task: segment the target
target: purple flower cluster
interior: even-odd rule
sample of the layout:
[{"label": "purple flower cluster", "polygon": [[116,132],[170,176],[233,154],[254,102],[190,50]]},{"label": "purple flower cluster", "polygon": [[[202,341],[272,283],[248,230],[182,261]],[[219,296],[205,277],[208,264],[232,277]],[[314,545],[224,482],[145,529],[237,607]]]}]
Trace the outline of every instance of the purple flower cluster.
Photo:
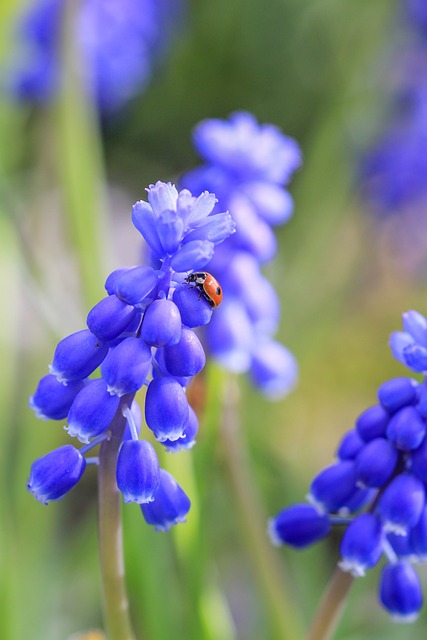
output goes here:
[{"label": "purple flower cluster", "polygon": [[427,19],[426,3],[421,0],[405,0],[403,4],[408,22],[403,47],[394,52],[388,84],[391,89],[391,97],[385,121],[386,125],[371,148],[363,157],[361,173],[362,192],[370,208],[382,225],[381,230],[388,232],[394,251],[398,252],[407,264],[407,268],[415,273],[420,264],[424,265],[427,246],[424,233],[419,233],[420,228],[426,229],[427,179],[427,159],[424,151],[427,139]]},{"label": "purple flower cluster", "polygon": [[205,164],[186,174],[181,183],[195,193],[200,193],[205,189],[214,190],[218,198],[218,207],[228,210],[237,224],[237,233],[216,252],[209,269],[222,284],[226,299],[206,331],[206,341],[210,354],[228,369],[237,372],[249,372],[254,383],[266,394],[273,397],[286,393],[294,387],[297,375],[296,361],[290,352],[271,337],[278,328],[280,307],[276,292],[261,271],[261,266],[273,258],[277,248],[273,227],[286,222],[292,214],[293,204],[290,194],[284,187],[301,162],[300,151],[295,141],[283,135],[277,127],[270,125],[260,125],[250,113],[240,112],[231,115],[228,120],[211,119],[201,122],[194,131],[194,143]]},{"label": "purple flower cluster", "polygon": [[[415,621],[423,602],[421,586],[413,565],[425,561],[427,556],[427,378],[420,383],[410,378],[401,377],[389,380],[380,386],[377,393],[378,403],[365,410],[356,420],[354,428],[343,436],[336,453],[337,461],[319,473],[312,482],[308,499],[311,504],[298,504],[285,509],[270,521],[269,529],[273,543],[303,548],[327,536],[334,525],[346,527],[341,543],[341,569],[350,572],[355,576],[361,576],[385,555],[386,561],[382,571],[379,592],[380,603],[399,621]],[[391,347],[395,357],[416,372],[427,373],[427,319],[417,312],[411,311],[403,315],[404,331],[391,334]]]},{"label": "purple flower cluster", "polygon": [[188,403],[185,390],[188,383],[205,365],[204,350],[193,329],[209,322],[214,309],[193,285],[186,280],[188,273],[203,268],[212,258],[215,247],[234,231],[235,224],[228,213],[212,213],[217,200],[213,194],[205,192],[195,199],[188,190],[177,191],[173,185],[160,182],[148,189],[148,202],[139,201],[133,206],[132,221],[150,247],[158,267],[136,266],[115,270],[108,277],[105,284],[107,295],[91,309],[87,317],[87,328],[67,336],[56,347],[49,374],[41,379],[29,403],[37,416],[44,419],[67,420],[66,431],[85,445],[80,451],[71,445],[66,445],[33,462],[28,488],[43,503],[62,498],[80,479],[86,467],[85,453],[110,436],[118,423],[117,416],[124,416],[126,422],[117,464],[117,484],[126,502],[138,502],[147,521],[162,531],[183,520],[190,506],[188,498],[172,477],[160,468],[154,448],[148,441],[140,439],[142,413],[134,397],[143,386],[147,386],[144,411],[146,425],[166,450],[175,452],[193,446],[198,427],[197,417]]},{"label": "purple flower cluster", "polygon": [[[83,0],[79,5],[76,17],[75,40],[82,63],[79,67],[84,76],[84,81],[89,94],[103,113],[118,109],[147,84],[154,60],[167,39],[176,13],[180,6],[179,0]],[[54,96],[60,83],[61,69],[61,34],[63,27],[65,0],[34,0],[21,20],[17,34],[21,50],[21,61],[14,74],[14,93],[22,100],[40,102],[48,101]]]}]

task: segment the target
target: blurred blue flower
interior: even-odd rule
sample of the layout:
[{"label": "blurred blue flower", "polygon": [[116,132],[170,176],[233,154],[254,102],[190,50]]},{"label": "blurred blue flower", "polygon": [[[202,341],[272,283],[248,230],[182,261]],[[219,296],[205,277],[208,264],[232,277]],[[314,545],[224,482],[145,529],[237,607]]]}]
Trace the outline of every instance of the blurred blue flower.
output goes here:
[{"label": "blurred blue flower", "polygon": [[[75,40],[82,62],[79,66],[88,93],[102,112],[110,112],[122,107],[132,96],[144,89],[150,78],[153,65],[157,57],[167,44],[178,15],[183,9],[183,0],[83,0],[78,6],[75,28]],[[61,37],[65,0],[33,0],[22,17],[17,32],[20,59],[16,65],[12,80],[14,94],[24,101],[44,102],[51,100],[58,90],[61,79]]]},{"label": "blurred blue flower", "polygon": [[274,398],[287,393],[296,385],[297,365],[292,353],[271,339],[279,324],[280,306],[276,291],[261,272],[261,265],[275,257],[277,245],[273,228],[288,221],[293,211],[293,201],[285,186],[301,163],[301,155],[297,143],[272,125],[258,123],[254,116],[246,112],[232,113],[228,120],[210,119],[197,124],[194,133],[194,145],[206,164],[186,173],[180,182],[196,194],[206,189],[215,191],[218,201],[217,207],[228,210],[237,224],[236,233],[223,244],[209,264],[209,269],[221,283],[224,294],[224,302],[206,329],[206,341],[210,354],[228,369],[237,372],[249,372],[253,382],[268,396]]},{"label": "blurred blue flower", "polygon": [[406,19],[401,21],[405,28],[403,45],[393,53],[390,68],[384,75],[388,79],[384,88],[390,93],[388,112],[383,119],[385,124],[368,150],[363,153],[360,176],[362,194],[379,225],[377,230],[383,233],[392,246],[390,252],[398,255],[407,272],[416,276],[425,268],[425,258],[427,251],[426,235],[423,231],[427,226],[427,161],[425,151],[427,136],[427,18],[426,3],[422,0],[404,0],[403,7]]},{"label": "blurred blue flower", "polygon": [[380,215],[401,214],[407,209],[414,208],[420,209],[425,205],[427,198],[427,161],[425,151],[427,139],[427,68],[423,86],[405,91],[404,99],[400,100],[395,118],[365,159],[364,170],[364,186],[369,201]]},{"label": "blurred blue flower", "polygon": [[[132,220],[150,247],[158,268],[139,266],[116,270],[108,276],[105,287],[108,295],[95,305],[87,316],[87,328],[66,337],[56,347],[49,375],[42,378],[29,404],[39,418],[67,419],[66,431],[86,445],[79,451],[69,444],[36,461],[32,466],[28,488],[43,503],[61,498],[78,482],[86,465],[84,454],[109,436],[121,413],[126,419],[117,466],[117,484],[126,502],[146,503],[159,498],[161,503],[143,513],[148,521],[162,531],[183,520],[189,508],[188,498],[168,474],[161,472],[155,451],[149,442],[140,439],[141,412],[134,398],[137,391],[146,385],[145,411],[146,425],[168,452],[193,447],[198,426],[196,415],[188,403],[185,387],[194,375],[202,369],[206,360],[202,345],[192,329],[183,325],[180,308],[191,298],[193,328],[208,322],[214,310],[187,278],[189,271],[201,269],[211,260],[215,247],[234,231],[235,225],[229,213],[213,213],[216,197],[206,191],[196,198],[187,190],[177,191],[173,184],[158,182],[148,188],[148,202],[139,201],[133,206]],[[186,296],[173,300],[175,289],[186,289]],[[100,366],[100,376],[95,373]]]},{"label": "blurred blue flower", "polygon": [[427,34],[427,6],[424,0],[405,0],[405,7],[408,15],[411,19],[416,27],[423,31]]},{"label": "blurred blue flower", "polygon": [[[334,526],[345,527],[340,549],[341,557],[340,568],[359,577],[375,566],[384,554],[388,562],[382,573],[379,590],[379,600],[394,619],[409,622],[415,620],[422,605],[421,586],[414,570],[407,562],[418,563],[424,562],[427,554],[427,439],[426,380],[421,383],[409,378],[399,377],[387,381],[379,387],[377,395],[379,403],[366,410],[356,419],[354,428],[344,434],[338,447],[338,461],[320,472],[313,480],[308,498],[312,504],[290,506],[279,512],[268,524],[273,543],[289,545],[298,548],[307,546],[325,537]],[[412,343],[426,340],[427,321],[419,312],[412,311],[404,314],[404,328]]]}]

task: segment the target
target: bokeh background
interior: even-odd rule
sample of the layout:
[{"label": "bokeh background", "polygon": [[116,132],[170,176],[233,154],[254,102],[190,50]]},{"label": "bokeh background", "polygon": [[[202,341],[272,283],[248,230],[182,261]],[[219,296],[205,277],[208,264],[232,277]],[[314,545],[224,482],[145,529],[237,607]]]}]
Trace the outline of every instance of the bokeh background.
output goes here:
[{"label": "bokeh background", "polygon": [[[64,640],[79,631],[101,626],[100,585],[97,550],[96,479],[92,468],[74,491],[62,501],[43,508],[25,489],[31,461],[68,440],[60,425],[35,420],[27,400],[46,371],[58,338],[83,327],[88,306],[101,296],[105,276],[115,267],[138,262],[141,248],[130,219],[131,203],[145,197],[145,187],[155,180],[176,181],[182,173],[200,163],[190,141],[192,129],[202,118],[227,116],[235,110],[248,110],[262,122],[274,123],[300,143],[304,162],[289,186],[296,205],[292,221],[278,230],[279,254],[264,270],[280,294],[282,315],[279,338],[295,353],[300,365],[300,383],[290,396],[272,404],[241,377],[241,422],[254,482],[267,516],[305,497],[312,475],[331,462],[338,439],[363,409],[375,402],[375,388],[388,378],[405,372],[392,358],[387,344],[390,331],[400,329],[400,313],[411,308],[425,313],[426,276],[422,256],[414,255],[412,244],[396,242],[407,223],[395,211],[392,219],[377,215],[365,194],[363,160],[384,132],[396,91],[396,61],[418,38],[400,0],[270,0],[194,0],[184,5],[171,44],[155,64],[149,84],[120,111],[88,128],[72,86],[64,98],[48,105],[34,105],[12,98],[8,83],[20,50],[14,26],[26,2],[2,0],[0,7],[1,100],[0,105],[0,268],[2,293],[0,307],[0,541],[0,637],[9,640]],[[232,496],[221,441],[215,439],[215,426],[208,437],[202,428],[190,457],[201,478],[206,459],[210,466],[195,514],[191,511],[187,525],[192,534],[156,534],[145,525],[136,505],[125,506],[124,519],[128,581],[134,619],[142,639],[254,640],[275,638]],[[412,640],[424,637],[425,612],[413,626],[395,626],[377,602],[378,567],[354,585],[336,638],[350,640],[377,638]],[[308,625],[336,561],[338,538],[302,552],[281,548],[278,557],[304,624]],[[187,576],[200,557],[208,558],[209,576],[202,605]],[[78,224],[95,233],[98,247],[93,249],[75,243]],[[63,166],[79,157],[81,174],[71,186]],[[93,259],[93,282],[81,281],[80,265]],[[81,208],[80,223],[67,216],[70,201]],[[415,220],[417,236],[427,233],[421,217]],[[101,166],[104,178],[101,190],[93,186]],[[191,620],[204,617],[203,636]],[[203,522],[199,533],[193,529],[197,511]],[[93,203],[102,201],[94,218]],[[206,421],[219,420],[219,411]]]}]

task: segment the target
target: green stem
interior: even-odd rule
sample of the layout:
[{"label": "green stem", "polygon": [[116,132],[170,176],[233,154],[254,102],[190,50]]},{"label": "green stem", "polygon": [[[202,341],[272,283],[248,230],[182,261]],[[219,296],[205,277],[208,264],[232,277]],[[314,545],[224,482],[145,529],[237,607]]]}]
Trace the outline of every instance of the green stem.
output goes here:
[{"label": "green stem", "polygon": [[116,484],[116,467],[118,454],[126,421],[122,414],[123,404],[129,404],[129,396],[123,396],[118,409],[110,427],[111,431],[111,437],[102,443],[100,449],[99,478],[99,544],[104,606],[104,617],[108,640],[135,640],[135,636],[131,625],[125,579],[121,513],[121,496]]},{"label": "green stem", "polygon": [[342,613],[345,603],[346,598],[354,579],[349,573],[344,572],[338,567],[337,567],[330,581],[324,594],[307,636],[307,640],[327,640],[331,639]]},{"label": "green stem", "polygon": [[241,432],[238,407],[239,401],[239,393],[236,377],[230,377],[227,381],[225,387],[226,399],[225,397],[222,427],[223,453],[230,480],[230,488],[233,494],[242,528],[242,532],[268,609],[274,637],[278,640],[296,640],[303,637],[301,624],[296,614],[296,608],[288,592],[280,566],[281,562],[274,548],[270,545],[266,533],[267,518],[252,479],[250,464]]},{"label": "green stem", "polygon": [[72,0],[65,3],[62,39],[62,83],[57,105],[58,167],[70,236],[78,258],[82,285],[86,304],[92,306],[102,294],[102,286],[106,270],[108,247],[107,227],[108,223],[105,213],[103,154],[100,139],[99,124],[95,107],[87,93],[83,77],[84,62],[75,37],[75,23],[81,2]]}]

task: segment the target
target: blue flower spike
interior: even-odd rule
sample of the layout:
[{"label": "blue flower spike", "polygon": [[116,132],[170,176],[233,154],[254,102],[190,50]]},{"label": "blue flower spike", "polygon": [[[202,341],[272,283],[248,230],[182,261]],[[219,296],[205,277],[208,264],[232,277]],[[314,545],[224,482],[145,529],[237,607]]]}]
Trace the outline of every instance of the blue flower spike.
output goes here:
[{"label": "blue flower spike", "polygon": [[[166,450],[174,453],[191,448],[195,443],[198,427],[197,416],[188,403],[185,387],[204,366],[206,359],[203,347],[192,328],[209,322],[215,311],[199,290],[193,291],[188,275],[204,267],[211,258],[216,246],[234,232],[235,225],[229,213],[214,210],[218,199],[208,191],[195,198],[186,188],[179,192],[173,184],[158,182],[148,188],[148,202],[139,201],[133,208],[132,221],[150,248],[156,268],[144,265],[116,269],[106,279],[105,288],[108,295],[95,305],[87,316],[87,328],[67,336],[57,344],[49,374],[41,379],[29,404],[40,419],[66,420],[67,433],[86,445],[80,451],[69,444],[33,462],[28,488],[43,503],[60,498],[78,482],[86,465],[85,454],[103,440],[108,440],[124,415],[126,420],[117,461],[116,480],[125,502],[135,502],[145,507],[155,499],[155,507],[143,511],[146,521],[160,531],[184,521],[190,506],[189,498],[166,471],[161,472],[155,448],[144,438],[143,430],[149,428]],[[144,385],[147,389],[142,410],[134,397]],[[99,462],[96,456],[87,460],[93,464]]]},{"label": "blue flower spike", "polygon": [[[212,119],[199,123],[194,130],[194,145],[205,163],[183,176],[180,184],[203,197],[205,190],[214,191],[216,196],[215,210],[228,210],[237,226],[236,233],[215,252],[206,268],[216,276],[223,286],[224,302],[208,323],[208,309],[203,320],[193,317],[191,310],[187,310],[185,291],[177,292],[175,301],[180,309],[187,326],[206,326],[203,335],[210,354],[224,367],[236,373],[247,373],[255,386],[270,399],[274,400],[290,393],[297,383],[298,375],[296,360],[288,350],[276,343],[272,336],[277,331],[280,312],[277,295],[261,271],[261,267],[275,256],[277,249],[274,227],[287,222],[293,214],[293,201],[286,187],[294,171],[301,165],[301,153],[296,142],[282,133],[277,127],[267,124],[259,124],[254,116],[246,112],[236,112],[226,120]],[[208,241],[213,241],[229,233],[227,218],[218,215],[216,225],[207,217],[188,238],[187,252],[198,250],[208,258],[210,249],[208,244],[202,247],[202,234],[207,232]],[[186,268],[184,260],[179,268]],[[184,258],[184,253],[173,260]]]},{"label": "blue flower spike", "polygon": [[[336,464],[326,467],[313,479],[308,499],[312,504],[297,504],[284,509],[269,521],[269,533],[274,544],[285,544],[298,549],[308,546],[326,537],[335,527],[344,528],[340,546],[341,558],[338,567],[358,578],[375,567],[383,555],[387,563],[382,570],[378,594],[379,602],[397,622],[413,622],[417,617],[423,602],[422,587],[413,566],[427,560],[427,383],[425,378],[421,383],[404,376],[385,381],[376,392],[379,403],[363,411],[356,420],[354,428],[344,434],[338,447]],[[414,370],[406,356],[405,348],[427,348],[427,320],[417,312],[411,311],[404,315],[404,330],[391,340],[393,356]]]}]

